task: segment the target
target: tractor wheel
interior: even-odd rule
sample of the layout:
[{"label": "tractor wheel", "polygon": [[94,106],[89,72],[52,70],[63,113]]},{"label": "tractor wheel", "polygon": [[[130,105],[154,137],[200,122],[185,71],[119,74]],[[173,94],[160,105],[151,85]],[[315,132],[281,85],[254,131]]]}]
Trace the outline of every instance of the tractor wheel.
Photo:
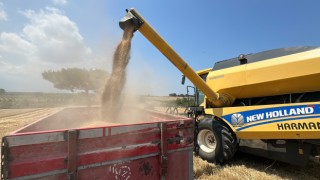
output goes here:
[{"label": "tractor wheel", "polygon": [[237,140],[233,132],[223,123],[219,121],[215,120],[211,118],[205,118],[199,122],[198,126],[197,143],[199,155],[201,158],[210,162],[221,164],[225,163],[233,157],[237,149]]}]

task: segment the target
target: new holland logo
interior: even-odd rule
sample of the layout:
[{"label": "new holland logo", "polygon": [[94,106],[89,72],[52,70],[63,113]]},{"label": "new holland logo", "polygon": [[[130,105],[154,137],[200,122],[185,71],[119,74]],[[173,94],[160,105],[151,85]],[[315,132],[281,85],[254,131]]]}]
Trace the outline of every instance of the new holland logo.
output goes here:
[{"label": "new holland logo", "polygon": [[238,114],[234,114],[231,116],[232,124],[233,125],[243,125],[244,123],[244,118],[242,114],[236,113]]}]

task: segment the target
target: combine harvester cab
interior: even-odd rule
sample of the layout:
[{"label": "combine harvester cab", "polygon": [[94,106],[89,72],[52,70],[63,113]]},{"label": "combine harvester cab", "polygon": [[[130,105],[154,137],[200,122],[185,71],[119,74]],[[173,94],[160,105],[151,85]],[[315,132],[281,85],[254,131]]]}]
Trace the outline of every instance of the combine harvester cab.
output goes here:
[{"label": "combine harvester cab", "polygon": [[94,120],[96,115],[100,113],[99,108],[92,107],[90,108],[81,107],[79,108],[67,108],[16,131],[2,138],[1,165],[1,179],[123,179],[127,180],[132,179],[178,179],[182,180],[189,179],[193,179],[193,159],[194,123],[192,119],[175,116],[154,112],[145,111],[144,114],[145,119],[140,120],[147,123],[127,124],[117,124],[86,128],[73,128],[83,124],[87,124],[90,120]]}]

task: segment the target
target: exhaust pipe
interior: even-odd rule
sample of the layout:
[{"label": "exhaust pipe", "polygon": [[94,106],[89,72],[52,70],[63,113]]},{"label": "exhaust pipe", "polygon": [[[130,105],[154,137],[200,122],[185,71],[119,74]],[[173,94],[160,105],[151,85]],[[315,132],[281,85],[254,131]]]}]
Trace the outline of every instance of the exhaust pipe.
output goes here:
[{"label": "exhaust pipe", "polygon": [[205,94],[209,103],[216,107],[220,107],[231,106],[236,98],[224,93],[217,93],[213,91],[195,71],[182,59],[164,39],[156,32],[136,10],[132,8],[133,9],[127,10],[127,14],[123,17],[119,23],[120,28],[124,30],[129,27],[134,26],[135,31],[139,30],[142,35],[143,35],[173,64],[197,87]]}]

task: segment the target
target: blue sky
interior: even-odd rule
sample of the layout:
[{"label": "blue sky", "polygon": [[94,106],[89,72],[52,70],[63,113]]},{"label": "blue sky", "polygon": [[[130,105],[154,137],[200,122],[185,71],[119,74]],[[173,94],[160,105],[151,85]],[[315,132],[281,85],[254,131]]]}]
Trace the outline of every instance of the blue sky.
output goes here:
[{"label": "blue sky", "polygon": [[[63,67],[75,67],[98,68],[110,70],[113,50],[121,38],[122,31],[118,25],[118,21],[124,16],[126,8],[134,7],[185,60],[192,67],[196,70],[212,67],[215,61],[231,58],[244,53],[253,53],[276,48],[307,45],[314,46],[320,46],[320,1],[312,0],[302,1],[288,0],[278,1],[274,0],[264,1],[243,0],[209,1],[184,1],[180,0],[172,1],[166,0],[158,1],[142,0],[138,1],[84,0],[0,0],[0,87],[10,91],[42,91],[49,92],[56,91],[49,82],[42,80],[40,72],[50,69],[59,69]],[[166,95],[172,92],[185,93],[185,86],[180,85],[181,73],[137,31],[132,42],[131,60],[128,66],[127,90],[138,94]]]}]

